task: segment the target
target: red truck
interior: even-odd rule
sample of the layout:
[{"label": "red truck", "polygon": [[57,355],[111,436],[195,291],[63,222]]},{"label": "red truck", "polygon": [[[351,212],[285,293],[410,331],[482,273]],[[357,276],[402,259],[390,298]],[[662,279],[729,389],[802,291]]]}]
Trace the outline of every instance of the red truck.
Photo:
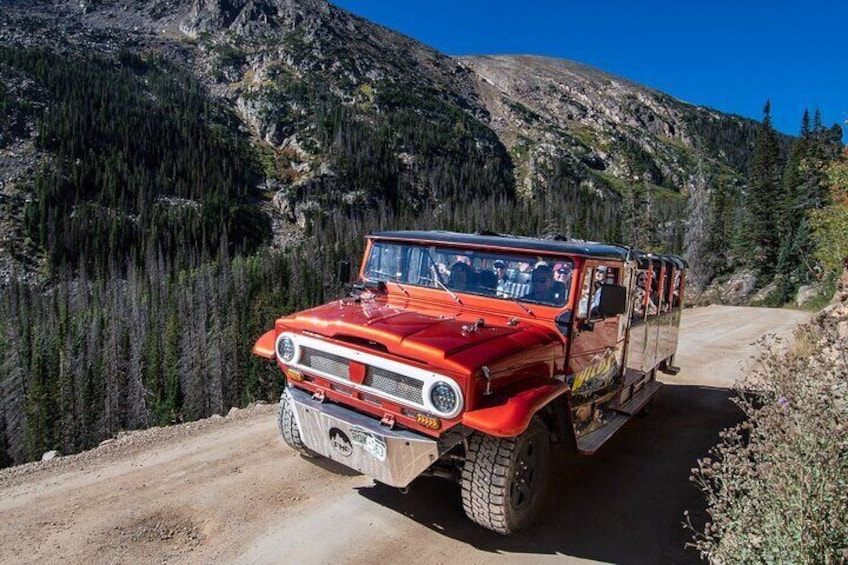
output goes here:
[{"label": "red truck", "polygon": [[420,475],[442,476],[460,481],[464,511],[473,521],[496,532],[510,535],[536,519],[550,472],[550,446],[556,442],[585,455],[593,453],[656,395],[661,385],[656,379],[657,370],[673,372],[687,264],[679,257],[641,253],[626,247],[580,241],[434,231],[391,231],[368,236],[359,276],[351,296],[280,318],[254,345],[254,354],[277,361],[287,384],[280,401],[279,428],[286,443],[305,456],[329,458],[386,484],[405,489]]}]

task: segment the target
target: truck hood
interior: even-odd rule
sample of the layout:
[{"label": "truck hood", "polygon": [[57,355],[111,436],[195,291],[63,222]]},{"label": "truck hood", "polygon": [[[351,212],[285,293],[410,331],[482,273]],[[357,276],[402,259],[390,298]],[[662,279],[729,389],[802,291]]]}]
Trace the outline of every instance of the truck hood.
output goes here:
[{"label": "truck hood", "polygon": [[342,300],[297,313],[281,320],[284,326],[293,330],[309,332],[334,339],[384,349],[393,355],[413,360],[435,368],[469,374],[484,365],[491,365],[493,370],[507,359],[554,346],[551,356],[563,347],[561,336],[551,328],[526,322],[508,323],[508,319],[500,316],[482,316],[456,311],[411,309],[379,300],[365,301]]}]

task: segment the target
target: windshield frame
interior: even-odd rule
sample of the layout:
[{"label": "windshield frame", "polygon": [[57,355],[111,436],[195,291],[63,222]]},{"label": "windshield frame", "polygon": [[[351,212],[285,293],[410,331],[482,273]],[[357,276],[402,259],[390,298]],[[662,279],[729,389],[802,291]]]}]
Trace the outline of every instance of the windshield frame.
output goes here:
[{"label": "windshield frame", "polygon": [[390,289],[393,283],[402,288],[424,288],[438,290],[456,301],[457,296],[469,295],[510,302],[528,303],[560,309],[568,305],[572,290],[575,261],[569,256],[546,253],[455,246],[432,243],[403,242],[387,240],[372,240],[362,266],[361,277],[366,281],[384,281]]}]

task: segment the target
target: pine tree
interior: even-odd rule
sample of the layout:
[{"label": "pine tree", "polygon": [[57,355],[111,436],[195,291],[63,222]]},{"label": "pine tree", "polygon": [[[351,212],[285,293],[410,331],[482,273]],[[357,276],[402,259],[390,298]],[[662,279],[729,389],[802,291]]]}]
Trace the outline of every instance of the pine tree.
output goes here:
[{"label": "pine tree", "polygon": [[742,245],[741,251],[748,265],[767,278],[775,273],[779,247],[778,216],[776,211],[784,200],[784,196],[781,183],[781,168],[777,136],[771,122],[770,111],[770,102],[766,102],[764,109],[764,118],[758,129],[754,152],[752,167],[745,203],[745,216],[740,241]]},{"label": "pine tree", "polygon": [[802,119],[800,135],[793,145],[782,180],[785,197],[778,209],[781,244],[776,272],[781,275],[779,289],[781,302],[790,299],[800,285],[812,281],[816,276],[810,239],[811,233],[809,222],[810,211],[822,208],[825,204],[827,193],[826,169],[836,157],[841,147],[841,129],[836,133],[823,127],[818,109],[811,128],[809,114],[806,109]]}]

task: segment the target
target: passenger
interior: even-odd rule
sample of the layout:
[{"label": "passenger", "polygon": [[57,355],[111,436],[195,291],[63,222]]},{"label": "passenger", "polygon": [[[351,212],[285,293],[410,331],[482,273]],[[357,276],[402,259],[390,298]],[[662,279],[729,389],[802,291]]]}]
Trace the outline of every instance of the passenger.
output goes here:
[{"label": "passenger", "polygon": [[652,279],[650,284],[650,288],[648,308],[648,315],[656,315],[658,312],[658,307],[660,300],[659,287],[660,289],[659,275],[658,271],[652,271]]},{"label": "passenger", "polygon": [[636,286],[634,292],[634,303],[633,318],[641,318],[644,316],[645,300],[645,286],[647,278],[645,272],[640,272],[637,277]]},{"label": "passenger", "polygon": [[495,295],[498,285],[498,280],[495,272],[488,270],[484,270],[479,273],[478,289],[485,294]]},{"label": "passenger", "polygon": [[670,270],[666,275],[665,280],[666,287],[664,290],[664,299],[661,308],[662,312],[666,312],[670,311],[673,298],[672,297],[673,284]]},{"label": "passenger", "polygon": [[467,263],[458,261],[451,268],[450,275],[448,281],[448,287],[457,290],[467,290],[471,285],[471,269]]},{"label": "passenger", "polygon": [[561,282],[567,286],[570,278],[571,272],[571,268],[569,264],[560,263],[555,266],[554,272],[554,280]]},{"label": "passenger", "polygon": [[[643,317],[645,312],[645,299],[647,280],[647,274],[644,272],[640,272],[637,277],[637,282],[635,292],[635,297],[634,314],[638,317]],[[648,315],[654,315],[657,313],[656,298],[655,293],[651,292],[648,298],[647,303]]]},{"label": "passenger", "polygon": [[593,316],[597,315],[599,311],[601,292],[602,285],[606,282],[607,272],[607,268],[603,266],[598,266],[595,271],[593,285],[594,287],[593,292],[592,305],[590,315]]},{"label": "passenger", "polygon": [[561,304],[564,298],[557,292],[557,288],[562,286],[558,284],[554,285],[553,270],[547,263],[538,263],[533,271],[531,278],[531,290],[522,298],[538,302],[543,302],[551,304]]},{"label": "passenger", "polygon": [[494,263],[494,271],[496,275],[498,283],[506,279],[506,266],[503,260],[496,260]]}]

